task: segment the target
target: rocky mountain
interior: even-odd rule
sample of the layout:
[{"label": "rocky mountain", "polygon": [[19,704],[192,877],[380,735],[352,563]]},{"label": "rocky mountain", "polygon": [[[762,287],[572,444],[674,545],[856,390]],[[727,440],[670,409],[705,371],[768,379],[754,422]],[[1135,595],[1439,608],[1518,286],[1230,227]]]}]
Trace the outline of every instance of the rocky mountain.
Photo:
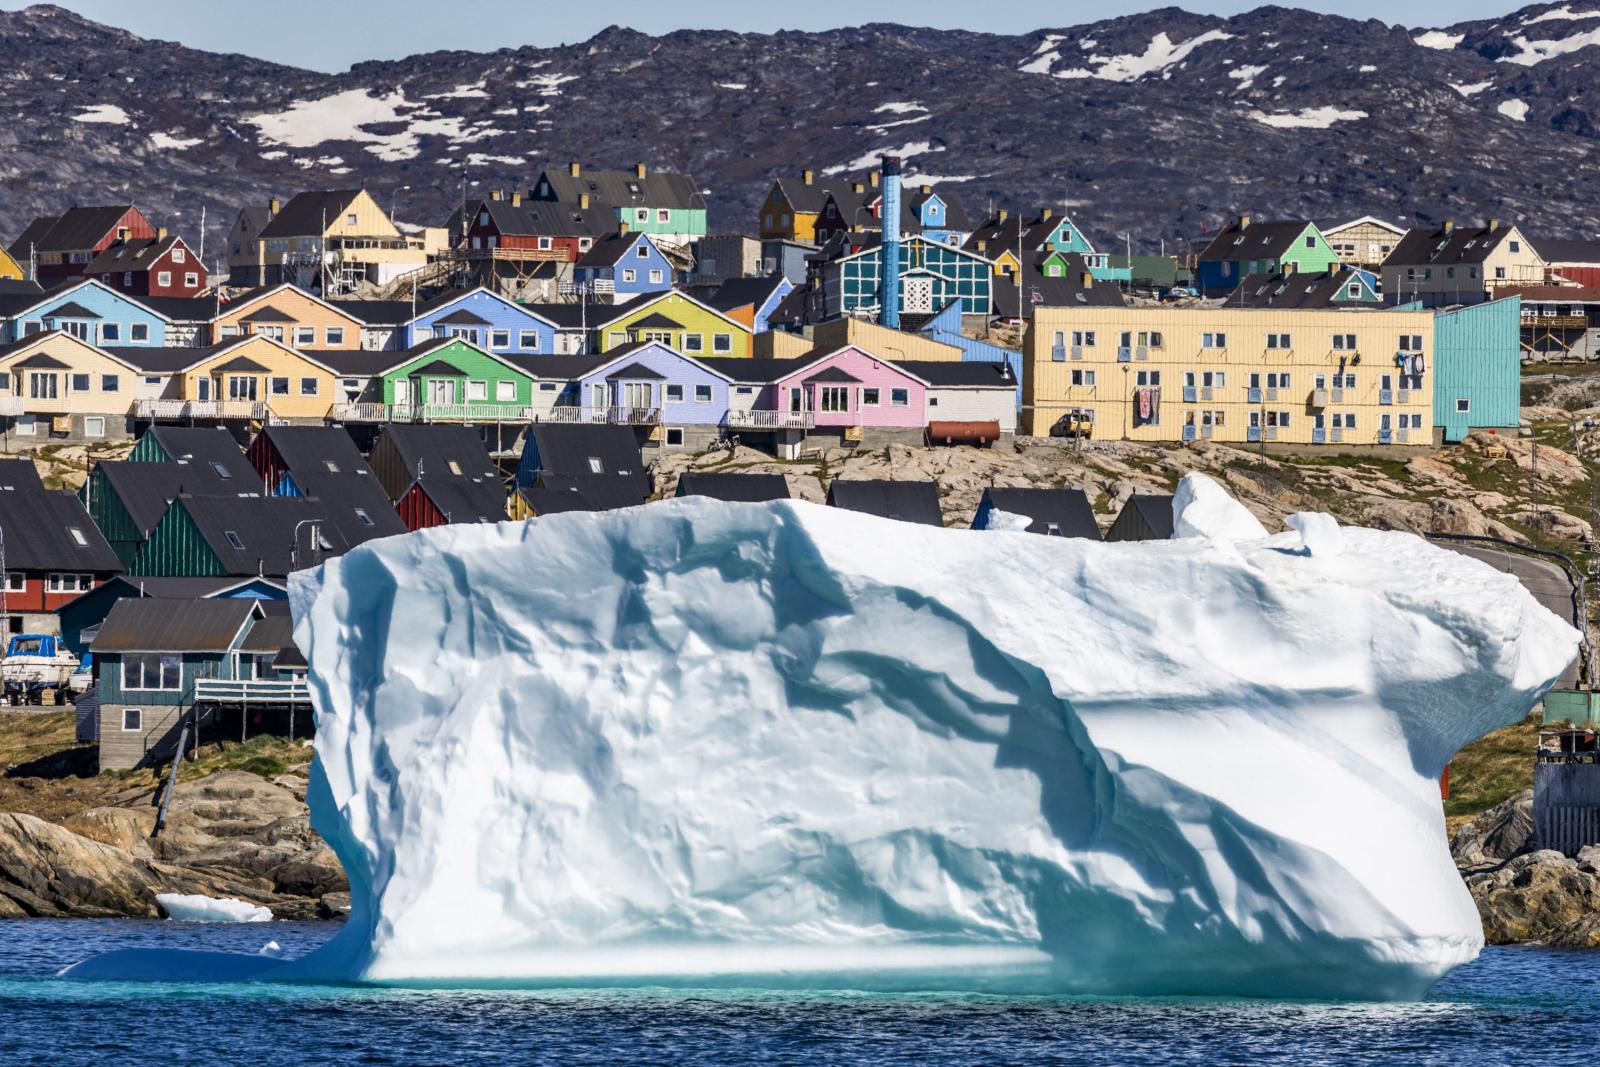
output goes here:
[{"label": "rocky mountain", "polygon": [[574,46],[425,54],[326,74],[140,38],[46,5],[0,14],[0,234],[15,234],[31,215],[77,204],[134,199],[154,218],[193,236],[204,204],[212,262],[239,206],[306,188],[367,185],[407,223],[441,223],[466,188],[527,187],[544,165],[651,165],[690,171],[709,193],[713,230],[748,230],[772,177],[810,165],[823,172],[866,167],[884,150],[907,156],[911,173],[958,192],[973,212],[1066,203],[1103,245],[1180,251],[1237,212],[1319,218],[1369,212],[1400,221],[1500,217],[1557,237],[1600,233],[1600,201],[1581,190],[1600,135],[1600,0],[1531,6],[1499,19],[1417,30],[1269,6],[1227,19],[1169,9],[1019,36],[874,25],[817,33],[676,32],[658,38],[615,27]]}]

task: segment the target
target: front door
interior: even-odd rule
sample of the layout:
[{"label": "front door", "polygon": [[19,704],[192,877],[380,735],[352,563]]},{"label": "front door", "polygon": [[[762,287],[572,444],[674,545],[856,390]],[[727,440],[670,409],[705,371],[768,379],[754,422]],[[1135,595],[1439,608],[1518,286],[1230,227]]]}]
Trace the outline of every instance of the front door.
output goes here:
[{"label": "front door", "polygon": [[792,413],[799,413],[804,411],[804,401],[802,388],[798,387],[791,387],[789,390],[789,411]]},{"label": "front door", "polygon": [[208,377],[202,376],[196,380],[197,400],[204,402],[212,400],[212,380]]},{"label": "front door", "polygon": [[408,405],[411,401],[411,384],[410,380],[400,379],[394,382],[394,402],[398,405]]},{"label": "front door", "polygon": [[455,403],[455,383],[448,379],[429,379],[427,383],[428,395],[428,404],[450,404]]}]

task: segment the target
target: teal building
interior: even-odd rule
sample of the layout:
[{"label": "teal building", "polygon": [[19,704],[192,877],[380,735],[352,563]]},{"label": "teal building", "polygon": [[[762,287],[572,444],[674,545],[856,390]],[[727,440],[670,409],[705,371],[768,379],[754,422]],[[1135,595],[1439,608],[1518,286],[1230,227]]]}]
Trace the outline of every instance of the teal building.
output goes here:
[{"label": "teal building", "polygon": [[1511,297],[1441,312],[1434,318],[1433,417],[1435,426],[1442,428],[1444,442],[1459,442],[1472,430],[1488,429],[1516,431],[1520,424],[1521,355],[1520,350],[1520,296]]}]

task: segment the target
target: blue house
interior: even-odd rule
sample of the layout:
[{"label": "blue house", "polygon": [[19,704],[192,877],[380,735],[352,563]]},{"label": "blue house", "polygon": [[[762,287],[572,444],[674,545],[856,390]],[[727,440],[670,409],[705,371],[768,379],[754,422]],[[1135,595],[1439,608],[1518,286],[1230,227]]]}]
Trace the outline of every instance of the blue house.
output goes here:
[{"label": "blue house", "polygon": [[558,327],[555,322],[480,286],[464,293],[448,293],[426,304],[405,327],[403,348],[407,349],[431,339],[454,337],[463,339],[483,350],[498,354],[552,354],[556,352],[555,338]]},{"label": "blue house", "polygon": [[959,246],[965,242],[970,232],[970,225],[964,209],[959,202],[936,193],[930,185],[922,185],[916,191],[902,197],[902,214],[910,213],[910,220],[902,219],[903,224],[908,221],[914,225],[906,228],[906,235],[918,233],[928,240],[943,244]]},{"label": "blue house", "polygon": [[1435,317],[1433,364],[1431,368],[1433,388],[1433,418],[1435,426],[1442,428],[1445,442],[1458,442],[1475,429],[1494,429],[1515,432],[1520,424],[1521,368],[1521,297],[1515,296],[1438,313]]},{"label": "blue house", "polygon": [[96,346],[138,346],[165,347],[167,340],[167,318],[149,307],[96,281],[89,280],[41,294],[19,293],[0,293],[0,342],[11,343],[29,335],[59,330]]},{"label": "blue house", "polygon": [[749,313],[753,333],[768,331],[770,318],[787,296],[796,288],[783,274],[769,277],[731,278],[724,281],[706,300],[708,304],[725,315],[743,321],[745,313]]},{"label": "blue house", "polygon": [[579,285],[592,285],[592,291],[603,295],[609,290],[618,304],[642,294],[660,292],[671,288],[674,280],[673,267],[647,234],[623,232],[608,237],[592,246],[574,265],[574,279]]},{"label": "blue house", "polygon": [[659,342],[637,342],[609,350],[610,360],[584,374],[576,383],[580,403],[596,414],[611,412],[610,418],[629,418],[628,413],[650,414],[663,428],[662,443],[670,448],[704,443],[704,433],[686,434],[686,430],[714,431],[724,423],[728,410],[730,377]]},{"label": "blue house", "polygon": [[919,333],[935,341],[962,349],[961,362],[1004,362],[1010,365],[1012,376],[1016,381],[1019,404],[1021,399],[1022,353],[962,334],[962,303],[958,300],[952,300],[923,325]]}]

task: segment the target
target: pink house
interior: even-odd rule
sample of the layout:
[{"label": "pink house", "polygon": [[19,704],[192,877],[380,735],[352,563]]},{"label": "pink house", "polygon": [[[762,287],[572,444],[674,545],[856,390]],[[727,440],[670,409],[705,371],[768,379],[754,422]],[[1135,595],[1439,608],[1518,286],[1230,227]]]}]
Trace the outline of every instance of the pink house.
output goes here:
[{"label": "pink house", "polygon": [[774,380],[761,398],[763,405],[793,413],[811,413],[816,427],[922,427],[925,423],[925,383],[890,363],[849,345],[821,358],[793,360],[797,365]]}]

